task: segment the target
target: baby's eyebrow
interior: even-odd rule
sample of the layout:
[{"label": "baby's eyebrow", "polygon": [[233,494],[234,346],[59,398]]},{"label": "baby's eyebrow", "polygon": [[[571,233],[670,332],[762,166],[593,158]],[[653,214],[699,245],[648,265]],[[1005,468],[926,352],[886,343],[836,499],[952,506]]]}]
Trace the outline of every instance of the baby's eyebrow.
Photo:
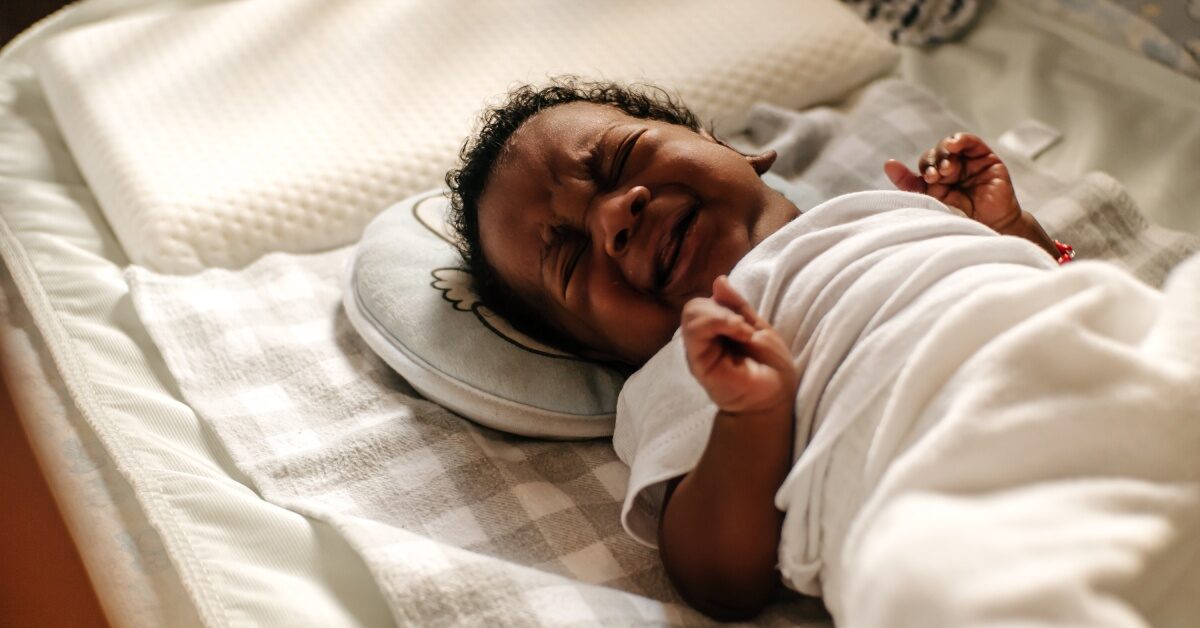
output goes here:
[{"label": "baby's eyebrow", "polygon": [[599,132],[585,136],[572,152],[576,160],[588,168],[588,174],[593,177],[600,172],[600,163],[604,158],[602,147],[604,143],[604,139],[612,130],[620,125],[620,120],[615,120],[601,128]]},{"label": "baby's eyebrow", "polygon": [[575,163],[581,159],[587,160],[590,155],[594,154],[596,146],[612,126],[606,126],[597,134],[586,134],[577,138],[578,139],[562,152],[569,159],[563,160],[554,149],[546,150],[545,158],[546,172],[550,173],[550,178],[556,188],[563,185],[563,179],[557,172],[565,167],[569,172],[574,171]]}]

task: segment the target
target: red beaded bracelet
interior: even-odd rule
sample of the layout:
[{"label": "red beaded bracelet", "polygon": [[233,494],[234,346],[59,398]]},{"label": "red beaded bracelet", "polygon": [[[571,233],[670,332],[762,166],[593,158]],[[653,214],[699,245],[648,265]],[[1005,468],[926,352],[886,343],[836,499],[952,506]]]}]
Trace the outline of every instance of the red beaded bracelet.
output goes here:
[{"label": "red beaded bracelet", "polygon": [[1063,243],[1055,239],[1054,243],[1059,253],[1057,260],[1058,264],[1063,265],[1073,260],[1076,254],[1075,251],[1071,245]]}]

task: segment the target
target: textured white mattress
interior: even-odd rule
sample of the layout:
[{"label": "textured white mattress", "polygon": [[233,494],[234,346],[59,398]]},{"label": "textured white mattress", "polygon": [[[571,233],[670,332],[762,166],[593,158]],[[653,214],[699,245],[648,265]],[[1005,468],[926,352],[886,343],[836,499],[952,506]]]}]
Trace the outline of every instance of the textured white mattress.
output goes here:
[{"label": "textured white mattress", "polygon": [[372,216],[396,201],[439,184],[483,104],[518,83],[563,74],[647,81],[679,92],[692,107],[722,130],[739,129],[749,104],[762,100],[798,108],[833,98],[892,67],[897,52],[835,0],[770,0],[747,5],[716,0],[613,0],[596,4],[542,0],[499,2],[392,0],[254,0],[114,22],[69,33],[47,43],[34,60],[68,144],[131,261],[164,272],[192,273],[208,266],[241,267],[269,251],[313,252],[354,242]]},{"label": "textured white mattress", "polygon": [[[220,444],[196,421],[132,311],[120,271],[129,258],[105,221],[51,119],[19,45],[0,57],[0,252],[4,257],[6,294],[25,302],[10,305],[4,336],[26,343],[8,354],[27,393],[16,397],[41,461],[55,469],[47,473],[113,625],[188,626],[204,619],[211,625],[389,625],[392,619],[356,555],[327,528],[261,501],[230,464]],[[1154,106],[1157,91],[1171,111],[1188,112],[1183,100],[1195,93],[1168,75],[1149,71],[1115,85],[1091,72],[1072,73],[1079,54],[1089,55],[1094,66],[1142,67],[1125,51],[1074,47],[1073,33],[1055,34],[1055,27],[1026,32],[1032,46],[1061,49],[1064,53],[1039,55],[997,44],[1019,18],[1003,10],[987,17],[961,46],[905,56],[903,74],[940,89],[955,108],[986,125],[1007,102],[1017,114],[1069,111],[1071,105],[1102,90],[1112,100]],[[1056,151],[1082,156],[1088,163],[1164,163],[1186,155],[1195,145],[1155,144],[1120,124],[1068,133]],[[139,6],[135,0],[89,0],[71,8],[50,30]],[[1008,91],[955,90],[955,81],[933,76],[950,68],[1007,83]],[[1071,75],[1047,90],[1019,77]],[[1139,122],[1154,138],[1178,118]],[[1061,164],[1052,151],[1042,160],[1052,166],[1077,167],[1066,156]],[[1102,120],[1112,120],[1101,102],[1088,105]],[[1195,201],[1181,219],[1196,215]],[[1151,212],[1163,205],[1142,200]],[[1109,167],[1121,179],[1122,169]]]}]

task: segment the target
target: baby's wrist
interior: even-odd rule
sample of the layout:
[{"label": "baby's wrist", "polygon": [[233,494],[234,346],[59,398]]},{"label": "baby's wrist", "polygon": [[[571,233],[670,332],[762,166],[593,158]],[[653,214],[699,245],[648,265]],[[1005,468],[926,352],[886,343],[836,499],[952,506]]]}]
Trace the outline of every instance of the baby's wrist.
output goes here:
[{"label": "baby's wrist", "polygon": [[718,407],[720,413],[730,420],[735,420],[741,422],[756,422],[777,420],[780,416],[791,417],[794,405],[794,394],[760,404],[742,407]]},{"label": "baby's wrist", "polygon": [[1001,219],[993,222],[981,222],[998,233],[1006,235],[1018,235],[1013,232],[1021,229],[1023,223],[1027,220],[1028,212],[1024,211],[1015,197],[1011,199],[1011,206]]},{"label": "baby's wrist", "polygon": [[1000,231],[1000,233],[1021,237],[1037,245],[1053,257],[1058,258],[1060,254],[1056,242],[1044,229],[1036,218],[1027,211],[1021,211],[1018,217],[1006,231]]}]

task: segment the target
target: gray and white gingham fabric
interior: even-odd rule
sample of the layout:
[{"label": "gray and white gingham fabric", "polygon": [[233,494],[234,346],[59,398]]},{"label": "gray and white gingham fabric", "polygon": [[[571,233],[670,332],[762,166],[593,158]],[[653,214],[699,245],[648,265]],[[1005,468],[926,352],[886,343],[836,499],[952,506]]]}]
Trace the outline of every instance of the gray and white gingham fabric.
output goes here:
[{"label": "gray and white gingham fabric", "polygon": [[[635,543],[620,527],[618,516],[628,474],[606,441],[540,442],[481,428],[419,397],[357,338],[340,307],[341,274],[350,252],[344,249],[317,255],[272,254],[240,271],[214,269],[192,276],[161,275],[133,266],[127,274],[137,310],[187,401],[216,434],[263,499],[333,525],[365,559],[399,623],[407,625],[670,625],[703,623],[704,618],[682,604],[668,583],[656,553]],[[778,169],[829,196],[855,190],[890,187],[880,167],[889,156],[910,161],[943,136],[963,127],[928,94],[898,80],[875,83],[845,114],[824,108],[799,113],[760,107],[745,143],[771,146],[782,153]],[[1196,238],[1148,226],[1118,183],[1098,173],[1068,184],[1039,173],[1023,161],[1009,158],[1022,199],[1060,239],[1073,243],[1083,256],[1110,257],[1157,284],[1171,266],[1197,247]],[[765,622],[817,626],[829,622],[819,602],[788,593],[759,619]]]},{"label": "gray and white gingham fabric", "polygon": [[[210,425],[254,487],[266,500],[333,525],[363,557],[402,625],[681,625],[705,621],[675,597],[654,551],[639,545],[620,528],[619,511],[628,473],[606,440],[551,442],[512,436],[477,426],[418,396],[359,340],[341,309],[340,276],[350,250],[343,249],[314,256],[270,255],[242,271],[212,270],[193,276],[169,276],[132,267],[127,274],[138,310],[188,403]],[[804,625],[824,625],[821,603],[796,597],[771,609],[769,618]]]}]

